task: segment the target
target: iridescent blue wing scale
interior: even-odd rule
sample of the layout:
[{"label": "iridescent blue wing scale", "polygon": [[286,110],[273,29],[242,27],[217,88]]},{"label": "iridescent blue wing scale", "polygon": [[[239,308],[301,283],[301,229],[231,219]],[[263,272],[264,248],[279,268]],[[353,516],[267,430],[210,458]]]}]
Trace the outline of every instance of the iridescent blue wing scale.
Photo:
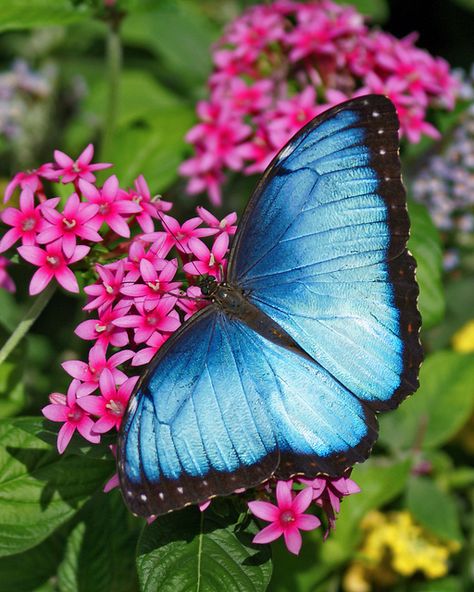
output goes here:
[{"label": "iridescent blue wing scale", "polygon": [[305,127],[279,154],[265,174],[251,199],[240,225],[229,263],[228,281],[241,287],[250,300],[281,326],[304,350],[356,396],[377,412],[393,408],[418,387],[418,371],[422,356],[419,340],[420,317],[416,305],[418,289],[414,276],[416,263],[406,249],[409,229],[405,192],[401,182],[398,152],[398,120],[392,102],[381,96],[372,95],[344,103],[328,111]]},{"label": "iridescent blue wing scale", "polygon": [[138,387],[130,405],[119,440],[119,475],[126,502],[133,512],[145,516],[162,514],[190,503],[202,502],[215,495],[230,494],[238,488],[255,486],[273,475],[279,465],[284,466],[291,454],[298,453],[300,470],[309,473],[344,469],[347,465],[364,459],[377,433],[375,415],[342,386],[335,383],[323,368],[296,353],[285,350],[262,337],[239,320],[231,319],[212,304],[166,343]]},{"label": "iridescent blue wing scale", "polygon": [[349,101],[326,112],[305,127],[275,158],[252,196],[243,217],[230,254],[227,284],[243,290],[244,296],[294,341],[301,351],[273,343],[213,304],[192,318],[161,348],[133,395],[119,436],[118,461],[121,485],[127,505],[138,515],[159,514],[260,483],[273,475],[286,479],[298,473],[339,475],[350,465],[365,459],[377,436],[376,412],[392,408],[418,387],[417,376],[422,353],[418,337],[420,319],[416,306],[418,290],[414,276],[415,262],[406,249],[409,225],[398,157],[398,120],[390,100],[374,95]]}]

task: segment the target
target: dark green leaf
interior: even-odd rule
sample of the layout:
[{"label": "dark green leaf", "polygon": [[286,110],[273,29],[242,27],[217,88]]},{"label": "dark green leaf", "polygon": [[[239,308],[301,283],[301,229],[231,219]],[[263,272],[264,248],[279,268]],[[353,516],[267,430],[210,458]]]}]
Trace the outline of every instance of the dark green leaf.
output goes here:
[{"label": "dark green leaf", "polygon": [[249,527],[245,532],[213,510],[212,507],[202,513],[195,507],[160,517],[152,524],[145,529],[139,542],[137,563],[140,583],[142,592],[182,592],[190,590],[200,590],[208,592],[243,592],[262,591],[266,589],[271,575],[271,565],[268,546],[251,545],[252,536],[256,530],[254,526]]},{"label": "dark green leaf", "polygon": [[114,471],[114,462],[109,459],[99,459],[87,454],[67,454],[59,456],[47,433],[43,439],[42,421],[38,418],[22,418],[14,420],[0,420],[0,556],[15,554],[35,546],[43,540],[59,526],[71,518],[91,495],[98,491],[106,480]]},{"label": "dark green leaf", "polygon": [[430,355],[425,361],[420,370],[420,389],[395,411],[381,417],[380,441],[394,450],[415,447],[431,448],[442,445],[453,437],[468,419],[472,412],[474,403],[474,356],[447,351],[441,351]]},{"label": "dark green leaf", "polygon": [[418,477],[412,476],[409,481],[407,491],[407,508],[412,514],[415,520],[430,532],[442,540],[448,540],[461,542],[462,538],[457,510],[454,501],[448,494],[441,490],[433,480],[423,477]]},{"label": "dark green leaf", "polygon": [[134,519],[133,526],[130,522],[131,517],[126,508],[118,491],[107,494],[98,494],[84,507],[80,514],[81,519],[69,536],[64,559],[58,571],[58,581],[60,592],[132,592],[137,589],[136,575],[134,561],[134,552],[138,536],[138,527],[142,522]]},{"label": "dark green leaf", "polygon": [[58,563],[60,562],[64,549],[64,543],[65,539],[64,534],[55,534],[44,541],[40,544],[25,552],[0,558],[0,592],[29,592],[45,583],[49,578],[55,575]]},{"label": "dark green leaf", "polygon": [[465,589],[461,581],[455,577],[449,577],[430,581],[420,582],[415,584],[411,589],[412,592],[465,592]]},{"label": "dark green leaf", "polygon": [[70,0],[17,0],[10,2],[0,2],[0,30],[26,29],[30,28],[48,26],[65,25],[85,19],[90,17],[90,12],[85,6],[75,7]]},{"label": "dark green leaf", "polygon": [[413,202],[409,202],[409,209],[411,224],[411,235],[407,246],[417,260],[417,269],[416,276],[420,289],[420,294],[418,304],[422,316],[424,329],[428,328],[439,322],[443,317],[445,309],[445,301],[442,283],[442,252],[439,235],[425,207]]}]

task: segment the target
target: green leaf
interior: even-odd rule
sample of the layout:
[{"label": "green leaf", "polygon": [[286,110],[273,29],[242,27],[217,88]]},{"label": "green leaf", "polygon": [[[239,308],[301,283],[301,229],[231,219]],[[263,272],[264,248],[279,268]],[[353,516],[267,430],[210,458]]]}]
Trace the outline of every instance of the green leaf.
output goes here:
[{"label": "green leaf", "polygon": [[152,11],[132,14],[123,22],[122,35],[125,42],[152,51],[160,60],[162,64],[162,71],[169,80],[170,84],[182,88],[194,89],[198,86],[204,84],[211,70],[211,59],[210,54],[211,44],[215,40],[217,32],[195,3],[188,1],[177,0],[169,3],[160,2]]},{"label": "green leaf", "polygon": [[180,106],[160,109],[148,120],[149,126],[124,128],[118,131],[110,159],[114,162],[119,173],[122,186],[132,184],[139,174],[144,174],[152,192],[162,191],[167,187],[177,178],[179,165],[182,161],[186,148],[184,136],[194,120],[194,115],[188,107]]},{"label": "green leaf", "polygon": [[58,582],[60,592],[131,592],[137,589],[136,575],[133,550],[135,549],[141,520],[134,520],[132,525],[129,520],[130,516],[118,491],[107,494],[98,494],[84,507],[80,514],[81,519],[69,536],[64,559],[58,570]]},{"label": "green leaf", "polygon": [[395,411],[380,418],[380,441],[392,449],[396,450],[420,447],[427,449],[442,445],[451,439],[467,421],[472,412],[474,404],[474,356],[447,351],[441,351],[428,356],[420,370],[420,389]]},{"label": "green leaf", "polygon": [[420,204],[409,202],[409,210],[411,225],[411,235],[407,246],[417,260],[417,269],[416,276],[420,289],[418,304],[422,316],[424,329],[431,327],[442,319],[445,311],[445,300],[442,282],[442,250],[438,233],[425,207]]},{"label": "green leaf", "polygon": [[34,589],[36,589],[43,584],[56,573],[57,566],[61,559],[63,553],[65,537],[61,532],[50,537],[38,545],[24,552],[6,557],[0,557],[0,592],[29,592]]},{"label": "green leaf", "polygon": [[67,454],[59,456],[47,433],[43,435],[42,420],[38,418],[20,418],[13,420],[0,420],[0,556],[9,555],[20,552],[35,546],[47,537],[59,526],[71,518],[91,495],[100,490],[104,482],[114,471],[114,462],[110,459],[100,459],[88,454]]},{"label": "green leaf", "polygon": [[[117,126],[124,126],[136,121],[145,119],[150,112],[155,112],[160,108],[171,107],[180,104],[179,99],[170,91],[158,83],[154,77],[145,71],[128,70],[123,71],[120,78],[119,105],[117,120]],[[84,104],[83,109],[93,113],[101,119],[104,115],[107,105],[108,83],[103,76],[94,86]]]},{"label": "green leaf", "polygon": [[474,300],[472,296],[474,293],[474,276],[465,276],[455,279],[451,278],[446,287],[446,314],[443,322],[430,330],[424,337],[431,349],[435,350],[449,347],[454,333],[458,330],[466,323],[474,317]]},{"label": "green leaf", "polygon": [[[386,0],[351,0],[350,4],[357,10],[364,15],[370,17],[371,21],[382,23],[388,19],[390,11]],[[337,2],[346,5],[348,4],[346,0],[337,0]]]},{"label": "green leaf", "polygon": [[0,31],[19,29],[27,29],[37,27],[64,25],[86,19],[90,17],[90,10],[83,5],[77,7],[69,0],[15,0],[11,2],[0,2]]},{"label": "green leaf", "polygon": [[200,590],[208,592],[254,592],[266,590],[271,574],[271,564],[268,546],[251,545],[252,535],[257,531],[254,525],[245,531],[217,513],[212,507],[202,513],[195,507],[160,517],[153,523],[146,527],[139,542],[137,562],[140,584],[142,592],[182,592],[190,590]]},{"label": "green leaf", "polygon": [[415,520],[434,535],[443,540],[462,542],[462,537],[460,529],[459,518],[454,500],[448,494],[441,490],[433,480],[423,477],[418,477],[412,476],[408,483],[406,498],[407,508],[412,514]]},{"label": "green leaf", "polygon": [[360,533],[357,527],[364,516],[370,511],[379,508],[399,496],[404,489],[408,478],[412,461],[408,460],[394,463],[384,459],[373,457],[364,463],[355,467],[351,477],[361,487],[361,493],[350,496],[343,501],[340,514],[337,521],[337,527],[323,546],[321,554],[321,560],[330,565],[339,565],[349,559],[360,541]]},{"label": "green leaf", "polygon": [[474,11],[474,0],[450,0],[459,6],[465,9],[470,11]]},{"label": "green leaf", "polygon": [[410,588],[411,592],[464,592],[465,590],[462,582],[458,578],[454,577],[449,577],[432,581],[428,581],[416,583]]}]

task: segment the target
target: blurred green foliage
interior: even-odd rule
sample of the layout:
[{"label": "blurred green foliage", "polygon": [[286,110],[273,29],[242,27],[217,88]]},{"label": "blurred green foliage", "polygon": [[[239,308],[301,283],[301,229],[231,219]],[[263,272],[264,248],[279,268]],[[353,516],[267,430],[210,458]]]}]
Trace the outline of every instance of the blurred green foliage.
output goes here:
[{"label": "blurred green foliage", "polygon": [[[472,466],[474,448],[465,431],[474,414],[474,356],[451,350],[452,335],[474,316],[474,278],[461,273],[449,278],[442,272],[442,249],[436,229],[423,205],[409,203],[412,226],[410,248],[417,259],[424,341],[427,357],[421,371],[419,392],[394,412],[382,417],[380,439],[372,458],[352,472],[363,492],[344,501],[336,531],[322,544],[320,530],[305,534],[302,555],[293,558],[279,541],[273,545],[273,563],[266,549],[249,544],[254,525],[236,523],[233,509],[223,500],[201,515],[195,508],[168,516],[147,527],[127,513],[118,493],[102,494],[100,489],[115,469],[106,445],[94,448],[75,443],[62,458],[55,452],[55,433],[41,421],[39,412],[51,391],[64,392],[68,379],[60,367],[61,361],[83,357],[85,347],[72,333],[81,316],[80,300],[57,292],[31,332],[0,367],[0,592],[122,592],[166,590],[264,590],[269,583],[271,591],[339,591],[346,566],[356,558],[364,535],[359,525],[370,511],[408,509],[418,523],[439,540],[460,543],[460,551],[450,558],[449,577],[426,582],[421,575],[400,579],[388,588],[396,592],[454,592],[474,589],[474,470]],[[99,0],[11,0],[0,5],[0,60],[5,69],[16,56],[38,66],[51,62],[58,68],[54,115],[31,164],[3,144],[0,171],[3,185],[17,169],[50,160],[53,146],[77,155],[88,142],[100,143],[109,108],[111,54],[106,49],[110,23],[121,21],[122,66],[112,144],[101,156],[114,164],[122,184],[129,184],[143,172],[153,192],[163,192],[177,203],[179,215],[190,213],[196,202],[186,197],[176,169],[188,153],[183,136],[193,123],[195,102],[205,96],[205,83],[211,69],[209,47],[222,30],[222,26],[250,2],[231,0],[123,1],[112,14]],[[0,341],[5,341],[30,306],[23,270],[12,272],[20,292],[15,296],[0,290]],[[241,211],[255,179],[234,178],[228,187],[224,207]],[[358,0],[352,4],[378,22],[391,23],[390,4],[382,0]],[[409,166],[429,147],[429,143],[406,153]],[[455,0],[459,10],[473,10],[472,1]]]}]

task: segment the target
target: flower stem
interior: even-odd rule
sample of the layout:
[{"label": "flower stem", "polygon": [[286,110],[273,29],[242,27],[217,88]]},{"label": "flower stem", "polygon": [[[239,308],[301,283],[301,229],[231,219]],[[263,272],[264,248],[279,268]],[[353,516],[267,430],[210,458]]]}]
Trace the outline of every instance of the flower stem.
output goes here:
[{"label": "flower stem", "polygon": [[0,365],[4,362],[19,343],[28,332],[48,303],[56,290],[56,284],[50,283],[47,287],[34,301],[32,305],[23,318],[19,323],[17,327],[4,344],[0,350]]},{"label": "flower stem", "polygon": [[101,160],[105,160],[109,159],[113,143],[117,118],[119,102],[120,84],[120,78],[122,62],[122,49],[119,31],[119,25],[120,21],[118,19],[109,21],[107,38],[106,59],[106,68],[108,75],[108,93],[102,140],[101,149]]}]

